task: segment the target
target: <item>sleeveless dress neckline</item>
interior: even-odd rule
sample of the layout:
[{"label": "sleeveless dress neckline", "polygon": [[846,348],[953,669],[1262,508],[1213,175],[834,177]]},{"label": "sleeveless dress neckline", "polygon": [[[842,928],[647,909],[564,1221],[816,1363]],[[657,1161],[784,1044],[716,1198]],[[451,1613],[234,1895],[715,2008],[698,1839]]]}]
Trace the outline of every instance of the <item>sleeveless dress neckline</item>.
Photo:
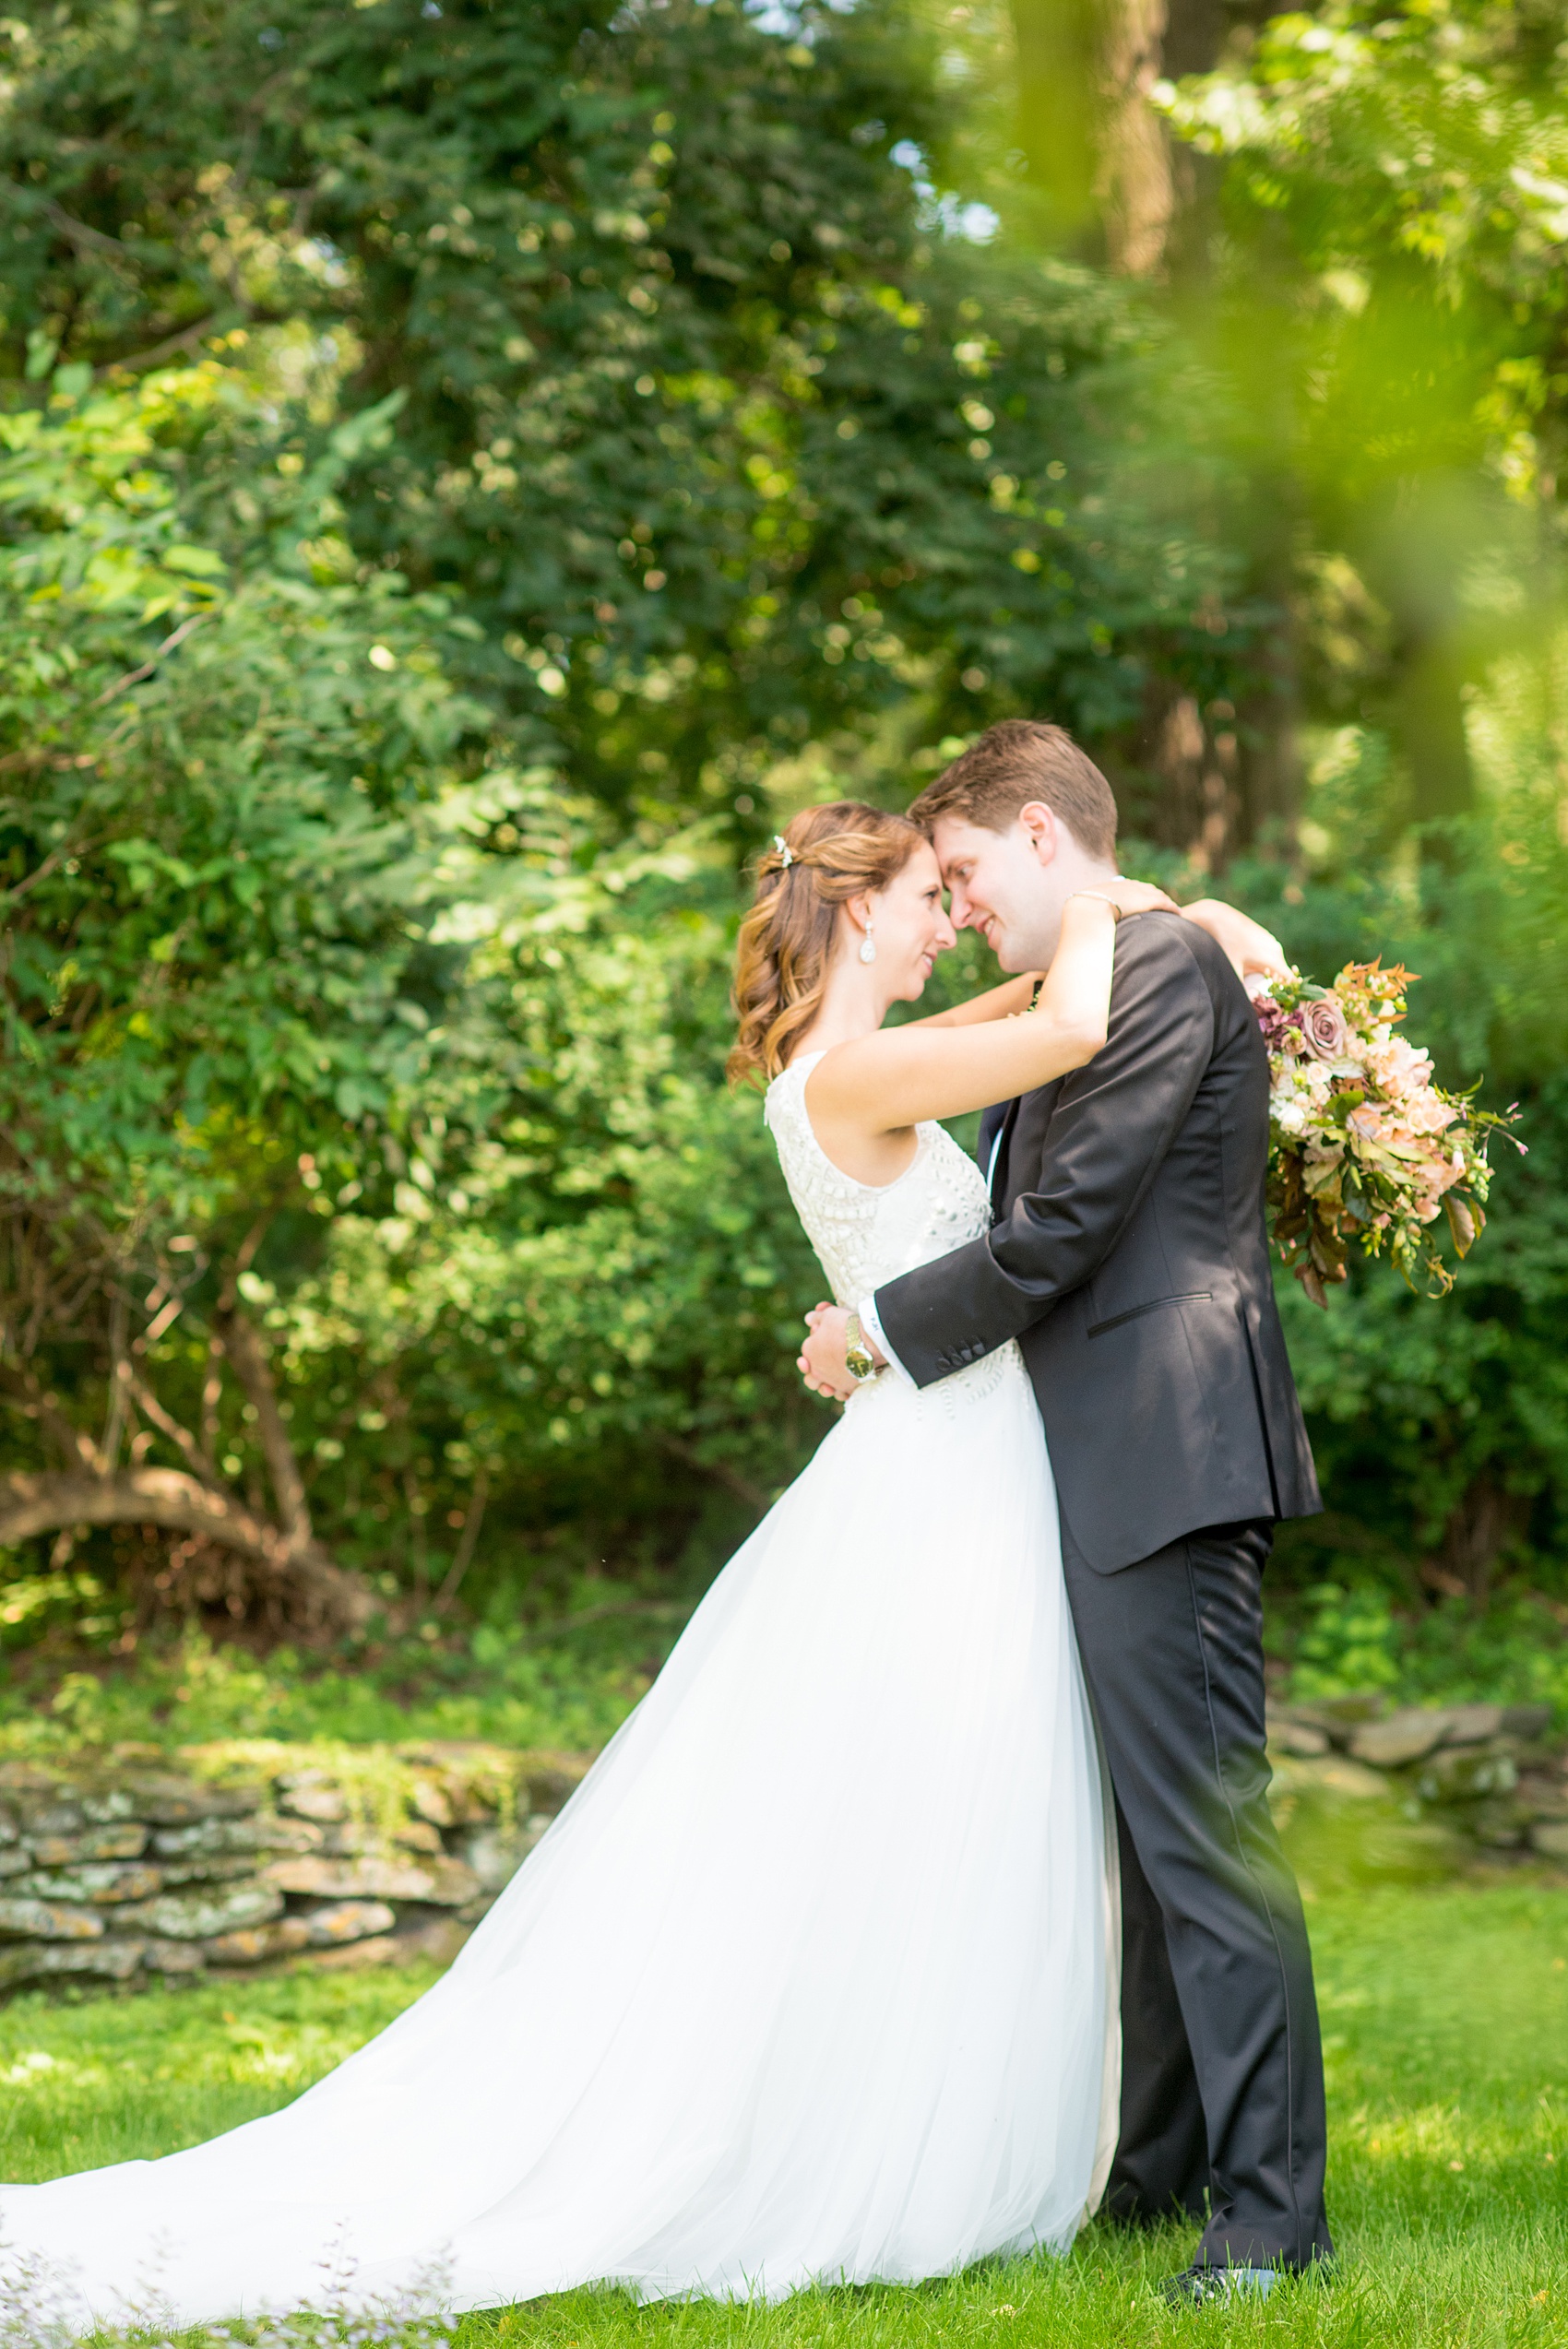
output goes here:
[{"label": "sleeveless dress neckline", "polygon": [[792,1074],[800,1074],[801,1109],[811,1142],[834,1174],[873,1195],[885,1195],[906,1181],[918,1167],[926,1150],[928,1134],[935,1129],[930,1121],[915,1124],[916,1146],[909,1163],[889,1184],[869,1185],[842,1169],[828,1155],[817,1136],[804,1097],[804,1087],[811,1070],[826,1057],[826,1047],[790,1062],[769,1085],[768,1093]]}]

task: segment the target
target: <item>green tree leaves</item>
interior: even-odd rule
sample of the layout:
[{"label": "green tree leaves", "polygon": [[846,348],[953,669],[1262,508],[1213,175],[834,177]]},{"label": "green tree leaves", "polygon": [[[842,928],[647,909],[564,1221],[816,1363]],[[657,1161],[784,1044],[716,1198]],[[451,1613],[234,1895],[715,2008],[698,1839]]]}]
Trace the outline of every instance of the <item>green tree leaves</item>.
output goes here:
[{"label": "green tree leaves", "polygon": [[[6,1051],[0,1061],[6,1372],[11,1398],[76,1472],[85,1466],[105,1490],[60,1498],[63,1524],[143,1510],[149,1523],[221,1517],[257,1561],[331,1586],[307,1521],[287,1522],[288,1453],[265,1359],[236,1305],[237,1280],[279,1215],[309,1215],[323,1162],[350,1180],[369,1133],[398,1123],[428,1062],[429,879],[424,812],[460,785],[455,764],[478,715],[440,674],[443,606],[409,598],[395,577],[325,588],[259,545],[221,554],[189,539],[174,495],[182,465],[224,427],[225,387],[211,368],[12,418],[0,485],[0,856]],[[242,1528],[232,1481],[260,1452],[282,1512],[271,1556],[255,1480]],[[201,1329],[210,1388],[220,1357],[236,1370],[230,1414],[257,1422],[255,1437],[226,1427],[220,1379],[197,1409],[188,1385],[203,1357],[184,1334]],[[115,1483],[124,1442],[135,1465],[172,1446],[192,1489]],[[31,1524],[50,1501],[35,1481],[11,1496]],[[175,1372],[174,1416],[154,1389],[163,1359]],[[223,1441],[239,1446],[232,1473],[220,1465]]]},{"label": "green tree leaves", "polygon": [[[92,14],[21,48],[16,96],[0,136],[12,199],[0,219],[0,264],[19,374],[24,321],[42,314],[70,362],[133,366],[177,339],[260,375],[286,414],[303,477],[332,448],[339,513],[314,550],[323,578],[370,558],[422,587],[457,588],[478,630],[460,665],[529,759],[551,755],[623,818],[659,825],[750,795],[767,766],[837,728],[866,729],[921,692],[936,735],[1042,705],[1094,735],[1133,725],[1157,672],[1207,684],[1243,656],[1248,632],[1229,564],[1197,518],[1218,492],[1200,388],[1169,377],[1148,309],[1081,272],[1000,262],[941,231],[909,161],[940,145],[946,122],[925,19],[899,5],[847,12],[811,4],[789,36],[726,1],[619,14],[576,1],[461,0],[434,18],[409,0],[356,11],[182,0],[149,19]],[[341,411],[387,423],[349,443]],[[255,482],[232,480],[230,498],[255,504]]]}]

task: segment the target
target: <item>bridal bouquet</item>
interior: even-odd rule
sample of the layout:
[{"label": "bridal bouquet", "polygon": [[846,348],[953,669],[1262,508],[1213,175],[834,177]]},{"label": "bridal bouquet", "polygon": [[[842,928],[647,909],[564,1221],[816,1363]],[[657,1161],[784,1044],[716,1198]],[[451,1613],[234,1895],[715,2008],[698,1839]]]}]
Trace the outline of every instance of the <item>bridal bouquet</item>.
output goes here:
[{"label": "bridal bouquet", "polygon": [[1269,1055],[1271,1139],[1268,1198],[1276,1245],[1315,1303],[1326,1305],[1325,1283],[1344,1281],[1350,1243],[1376,1255],[1385,1244],[1410,1286],[1422,1279],[1431,1296],[1445,1294],[1454,1282],[1439,1253],[1433,1227],[1444,1213],[1459,1256],[1466,1255],[1482,1228],[1491,1173],[1486,1152],[1491,1133],[1511,1126],[1516,1112],[1491,1113],[1435,1085],[1430,1055],[1393,1031],[1405,1015],[1406,969],[1375,963],[1346,966],[1328,989],[1301,978],[1253,979],[1249,985]]}]

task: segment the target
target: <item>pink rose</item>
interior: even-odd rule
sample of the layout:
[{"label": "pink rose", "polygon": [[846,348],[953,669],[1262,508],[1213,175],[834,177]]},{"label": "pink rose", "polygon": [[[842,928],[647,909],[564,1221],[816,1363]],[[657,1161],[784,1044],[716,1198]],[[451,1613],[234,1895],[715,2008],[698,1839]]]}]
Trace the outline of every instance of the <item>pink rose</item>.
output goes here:
[{"label": "pink rose", "polygon": [[1302,1031],[1304,1049],[1312,1056],[1323,1062],[1343,1057],[1348,1041],[1348,1029],[1343,1012],[1331,997],[1299,1006],[1295,1017]]},{"label": "pink rose", "polygon": [[1289,1033],[1295,1014],[1288,1013],[1267,997],[1253,997],[1254,1008],[1265,1047],[1270,1052],[1290,1050]]}]

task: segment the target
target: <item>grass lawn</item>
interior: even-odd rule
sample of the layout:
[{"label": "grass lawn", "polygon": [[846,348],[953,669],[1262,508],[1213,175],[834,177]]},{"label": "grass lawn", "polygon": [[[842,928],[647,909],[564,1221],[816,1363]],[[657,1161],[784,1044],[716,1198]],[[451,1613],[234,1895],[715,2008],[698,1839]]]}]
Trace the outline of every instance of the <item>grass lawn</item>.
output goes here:
[{"label": "grass lawn", "polygon": [[[1179,2230],[1151,2240],[1092,2226],[1069,2259],[990,2265],[923,2288],[825,2292],[765,2309],[694,2305],[637,2309],[619,2295],[587,2292],[461,2322],[459,2349],[663,2349],[663,2345],[842,2343],[848,2349],[899,2349],[911,2343],[1103,2345],[1122,2349],[1191,2339],[1382,2349],[1382,2345],[1568,2343],[1568,1890],[1524,1880],[1396,1882],[1313,1854],[1310,1842],[1297,1849],[1308,1881],[1328,2053],[1332,2129],[1331,2213],[1342,2257],[1336,2283],[1281,2290],[1266,2304],[1193,2314],[1169,2311],[1145,2286],[1186,2260],[1191,2237]],[[282,2103],[391,2017],[431,1976],[377,1973],[202,1984],[176,1993],[58,2005],[29,1996],[0,2011],[0,2175],[18,2179],[173,2149]]]}]

